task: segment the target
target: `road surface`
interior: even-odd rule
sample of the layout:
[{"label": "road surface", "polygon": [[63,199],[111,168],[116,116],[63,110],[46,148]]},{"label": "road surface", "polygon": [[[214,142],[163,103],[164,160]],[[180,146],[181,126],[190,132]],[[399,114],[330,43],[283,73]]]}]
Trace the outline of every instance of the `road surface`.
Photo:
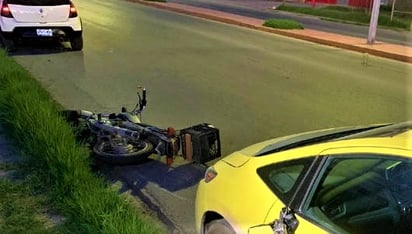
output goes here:
[{"label": "road surface", "polygon": [[[279,136],[315,129],[348,125],[403,121],[412,118],[411,64],[361,54],[257,31],[165,11],[125,1],[105,0],[76,0],[83,21],[84,29],[84,50],[80,52],[66,52],[52,48],[22,49],[13,55],[14,59],[31,73],[52,96],[66,108],[113,112],[120,110],[121,106],[134,107],[136,100],[136,85],[144,85],[148,91],[148,105],[142,120],[163,127],[172,126],[178,129],[204,122],[212,123],[221,130],[222,152],[226,154],[256,142]],[[170,229],[172,233],[194,233],[194,203],[196,184],[202,175],[203,167],[179,163],[168,169],[161,161],[153,160],[141,165],[107,168],[106,174],[114,181],[123,183],[122,191],[130,191],[147,204]]]}]

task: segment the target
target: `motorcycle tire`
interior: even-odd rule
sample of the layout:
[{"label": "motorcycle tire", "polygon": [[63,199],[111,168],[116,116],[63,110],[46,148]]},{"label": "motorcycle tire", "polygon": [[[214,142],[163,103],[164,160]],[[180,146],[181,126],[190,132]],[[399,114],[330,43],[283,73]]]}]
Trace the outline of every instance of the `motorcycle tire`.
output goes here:
[{"label": "motorcycle tire", "polygon": [[93,155],[98,159],[107,163],[112,164],[120,165],[135,164],[140,163],[146,160],[154,151],[154,148],[151,142],[145,140],[141,140],[135,143],[128,145],[132,148],[130,152],[124,153],[115,152],[115,150],[111,147],[109,142],[106,140],[101,140],[93,146]]}]

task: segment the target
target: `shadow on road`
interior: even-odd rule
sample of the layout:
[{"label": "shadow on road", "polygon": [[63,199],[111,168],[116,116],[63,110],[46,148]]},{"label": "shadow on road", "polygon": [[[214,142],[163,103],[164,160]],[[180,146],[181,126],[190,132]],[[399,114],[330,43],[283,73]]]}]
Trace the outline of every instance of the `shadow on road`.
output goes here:
[{"label": "shadow on road", "polygon": [[196,185],[203,177],[206,168],[195,164],[189,163],[172,167],[174,166],[169,167],[164,163],[160,161],[152,159],[148,159],[146,162],[136,165],[120,166],[116,166],[110,169],[109,175],[110,179],[118,180],[122,181],[135,189],[142,189],[149,183],[153,183],[162,188],[170,192],[178,191]]},{"label": "shadow on road", "polygon": [[157,217],[167,228],[169,233],[182,233],[183,228],[176,224],[164,209],[157,199],[148,188],[151,184],[160,187],[160,190],[166,190],[166,198],[171,199],[176,198],[173,196],[179,196],[177,192],[184,189],[196,186],[199,181],[203,178],[206,167],[187,162],[187,163],[171,167],[166,165],[163,161],[152,159],[150,159],[140,164],[135,165],[121,166],[100,165],[98,169],[109,182],[114,183],[121,182],[121,188],[119,189],[119,193],[130,191],[132,195],[140,200],[151,212],[155,213]]},{"label": "shadow on road", "polygon": [[[26,41],[18,43],[14,46],[12,50],[8,51],[9,56],[29,55],[50,54],[62,53],[63,52],[71,51],[70,45],[69,44],[56,41]],[[0,41],[0,48],[5,48],[4,43],[3,45]]]}]

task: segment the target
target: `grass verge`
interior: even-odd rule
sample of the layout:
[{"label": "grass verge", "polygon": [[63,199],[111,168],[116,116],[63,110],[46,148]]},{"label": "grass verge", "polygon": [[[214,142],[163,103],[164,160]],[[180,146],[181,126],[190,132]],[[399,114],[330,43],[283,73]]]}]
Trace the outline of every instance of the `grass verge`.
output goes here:
[{"label": "grass verge", "polygon": [[[282,4],[276,8],[276,10],[285,11],[296,13],[316,16],[320,16],[324,19],[335,21],[357,24],[364,24],[368,25],[370,22],[370,13],[364,9],[345,7],[341,6],[337,6],[315,7],[317,8],[309,7],[293,6]],[[410,30],[412,17],[409,15],[398,15],[392,18],[393,20],[390,19],[390,10],[384,7],[381,7],[379,16],[378,21],[378,26],[385,27],[395,29]]]},{"label": "grass verge", "polygon": [[263,24],[263,26],[280,29],[303,29],[304,27],[298,22],[292,20],[278,19],[268,19],[270,20],[266,20]]},{"label": "grass verge", "polygon": [[59,231],[58,226],[55,226],[53,222],[45,215],[47,212],[47,198],[34,192],[31,188],[29,180],[20,180],[11,182],[10,180],[0,179],[0,204],[0,233],[6,234],[11,233],[27,233],[28,229],[31,233],[35,234],[64,233]]},{"label": "grass verge", "polygon": [[91,172],[89,165],[89,152],[86,147],[77,143],[69,125],[57,114],[62,108],[40,85],[31,75],[13,60],[6,55],[5,51],[0,49],[0,120],[17,147],[23,151],[29,166],[22,169],[37,179],[31,181],[39,192],[46,194],[49,199],[51,207],[55,209],[66,218],[63,227],[63,232],[72,233],[143,233],[152,234],[165,233],[164,227],[153,219],[144,215],[144,211],[136,208],[129,196],[119,194],[117,190],[105,184],[104,180]]}]

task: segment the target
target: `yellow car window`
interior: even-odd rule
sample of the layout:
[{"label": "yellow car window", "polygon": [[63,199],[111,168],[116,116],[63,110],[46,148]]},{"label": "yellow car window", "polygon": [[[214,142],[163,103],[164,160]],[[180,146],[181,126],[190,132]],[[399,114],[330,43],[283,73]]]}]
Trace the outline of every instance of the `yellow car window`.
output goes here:
[{"label": "yellow car window", "polygon": [[332,158],[327,165],[310,202],[310,204],[305,214],[324,226],[338,233],[344,232],[353,233],[412,233],[412,160],[396,157],[388,157],[380,155],[365,155],[367,154],[353,157],[340,157]]},{"label": "yellow car window", "polygon": [[298,186],[311,165],[316,157],[294,160],[268,165],[261,168],[257,169],[258,174],[260,177],[279,199],[281,199],[284,204],[289,204],[292,197]]}]

